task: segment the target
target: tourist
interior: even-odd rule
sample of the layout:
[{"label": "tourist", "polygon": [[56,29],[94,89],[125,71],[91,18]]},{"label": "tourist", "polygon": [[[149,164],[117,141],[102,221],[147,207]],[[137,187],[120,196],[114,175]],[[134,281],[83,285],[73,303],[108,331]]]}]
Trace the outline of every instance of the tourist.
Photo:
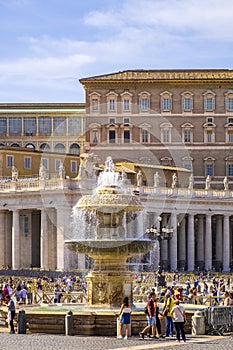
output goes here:
[{"label": "tourist", "polygon": [[29,280],[26,287],[27,289],[27,296],[28,304],[32,304],[33,297],[32,288],[32,281]]},{"label": "tourist", "polygon": [[123,338],[123,326],[125,325],[126,330],[125,331],[125,335],[124,339],[127,339],[129,335],[129,328],[131,321],[131,308],[129,302],[129,298],[127,297],[125,297],[121,306],[120,313],[119,311],[118,319],[120,323],[120,332],[117,338],[119,339]]},{"label": "tourist", "polygon": [[16,288],[15,295],[16,301],[18,304],[21,300],[21,287],[19,283]]},{"label": "tourist", "polygon": [[184,329],[184,325],[186,321],[185,309],[184,308],[180,303],[179,300],[175,300],[174,303],[174,305],[171,311],[171,313],[172,319],[174,323],[176,332],[176,338],[179,343],[180,341],[180,336],[182,336],[182,340],[186,343],[186,339]]},{"label": "tourist", "polygon": [[4,304],[3,303],[3,292],[2,285],[0,285],[0,305]]},{"label": "tourist", "polygon": [[21,289],[21,299],[23,304],[26,304],[27,295],[27,291],[26,287],[23,287],[23,289]]},{"label": "tourist", "polygon": [[158,304],[159,298],[156,298],[154,302],[155,310],[156,323],[156,327],[159,338],[164,338],[164,334],[163,336],[162,332],[161,324],[159,316],[160,314],[162,317],[162,313],[159,311],[159,307]]},{"label": "tourist", "polygon": [[61,295],[59,288],[59,286],[60,285],[56,284],[54,290],[54,303],[60,303]]},{"label": "tourist", "polygon": [[225,291],[224,294],[224,303],[223,301],[225,307],[226,306],[231,306],[232,305],[232,301],[230,295],[231,294],[227,291]]},{"label": "tourist", "polygon": [[173,322],[171,314],[171,310],[172,310],[174,304],[173,301],[174,301],[172,297],[169,292],[166,292],[165,299],[165,303],[163,311],[163,315],[166,316],[166,337],[173,336]]},{"label": "tourist", "polygon": [[147,303],[147,312],[148,310],[147,318],[148,324],[139,334],[142,339],[144,339],[145,334],[150,331],[151,328],[152,330],[152,338],[157,338],[155,334],[156,330],[156,322],[155,311],[155,307],[154,302],[156,298],[156,295],[153,291],[150,295],[150,298],[148,302]]},{"label": "tourist", "polygon": [[7,295],[6,297],[6,301],[8,308],[8,323],[10,326],[10,334],[14,334],[15,333],[14,326],[15,309],[15,304],[13,300],[11,299],[10,295]]}]

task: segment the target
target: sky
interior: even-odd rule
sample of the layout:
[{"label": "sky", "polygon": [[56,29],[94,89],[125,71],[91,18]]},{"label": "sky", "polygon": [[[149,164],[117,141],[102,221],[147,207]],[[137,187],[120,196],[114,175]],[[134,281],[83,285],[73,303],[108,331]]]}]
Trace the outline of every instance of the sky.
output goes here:
[{"label": "sky", "polygon": [[72,0],[0,0],[0,103],[17,103],[70,102],[81,103],[86,101],[83,87],[78,80],[82,78],[126,70],[141,69],[232,69],[233,57],[233,19],[232,0]]}]

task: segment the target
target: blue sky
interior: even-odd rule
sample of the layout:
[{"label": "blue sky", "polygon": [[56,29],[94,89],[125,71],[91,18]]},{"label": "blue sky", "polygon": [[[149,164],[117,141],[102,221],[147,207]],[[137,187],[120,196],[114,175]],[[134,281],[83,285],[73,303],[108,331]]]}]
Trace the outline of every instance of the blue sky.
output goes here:
[{"label": "blue sky", "polygon": [[84,92],[79,80],[80,78],[131,69],[181,69],[204,68],[225,68],[232,69],[233,55],[233,19],[232,0],[71,0],[0,0],[0,103],[33,102],[84,102]]}]

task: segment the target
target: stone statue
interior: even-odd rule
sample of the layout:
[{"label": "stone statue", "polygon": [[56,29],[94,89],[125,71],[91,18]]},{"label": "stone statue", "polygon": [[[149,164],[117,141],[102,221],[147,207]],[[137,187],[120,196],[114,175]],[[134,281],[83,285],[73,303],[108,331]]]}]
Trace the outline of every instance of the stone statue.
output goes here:
[{"label": "stone statue", "polygon": [[82,161],[79,166],[78,178],[77,176],[78,180],[83,180],[81,179],[85,178],[85,171],[84,166]]},{"label": "stone statue", "polygon": [[142,186],[142,173],[140,169],[139,172],[137,174],[137,185],[138,187]]},{"label": "stone statue", "polygon": [[189,179],[189,187],[187,188],[192,189],[193,189],[194,183],[194,177],[192,173],[191,172]]},{"label": "stone statue", "polygon": [[64,179],[65,177],[65,169],[63,164],[61,163],[60,162],[59,171],[59,177],[60,179]]},{"label": "stone statue", "polygon": [[112,159],[113,158],[109,156],[109,157],[106,158],[105,165],[105,171],[114,171],[114,164]]},{"label": "stone statue", "polygon": [[173,173],[172,178],[172,189],[176,188],[177,184],[177,177],[176,173]]},{"label": "stone statue", "polygon": [[45,180],[47,177],[47,173],[44,165],[42,163],[40,164],[39,173],[39,180]]},{"label": "stone statue", "polygon": [[154,187],[157,187],[155,188],[159,187],[160,177],[157,171],[156,172],[154,175]]},{"label": "stone statue", "polygon": [[88,155],[85,160],[85,167],[86,177],[88,178],[92,178],[94,174],[94,157],[93,153],[92,153],[88,154]]},{"label": "stone statue", "polygon": [[209,190],[210,188],[210,183],[211,181],[210,176],[209,174],[206,178],[205,186],[205,190]]},{"label": "stone statue", "polygon": [[227,176],[225,176],[223,182],[224,186],[224,190],[226,190],[226,192],[229,188],[229,184]]},{"label": "stone statue", "polygon": [[121,174],[121,180],[122,184],[125,184],[127,181],[127,175],[125,171],[123,170]]},{"label": "stone statue", "polygon": [[18,169],[14,166],[12,166],[12,181],[18,181]]}]

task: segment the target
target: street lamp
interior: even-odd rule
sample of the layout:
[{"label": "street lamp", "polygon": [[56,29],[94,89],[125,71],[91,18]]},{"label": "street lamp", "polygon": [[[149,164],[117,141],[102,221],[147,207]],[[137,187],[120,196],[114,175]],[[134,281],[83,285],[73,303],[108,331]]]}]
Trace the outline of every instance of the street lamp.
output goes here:
[{"label": "street lamp", "polygon": [[146,236],[152,240],[159,240],[157,241],[167,240],[171,239],[173,234],[173,228],[170,228],[167,226],[162,227],[162,218],[160,217],[158,217],[159,228],[158,228],[154,225],[153,224],[150,228],[146,229]]}]

